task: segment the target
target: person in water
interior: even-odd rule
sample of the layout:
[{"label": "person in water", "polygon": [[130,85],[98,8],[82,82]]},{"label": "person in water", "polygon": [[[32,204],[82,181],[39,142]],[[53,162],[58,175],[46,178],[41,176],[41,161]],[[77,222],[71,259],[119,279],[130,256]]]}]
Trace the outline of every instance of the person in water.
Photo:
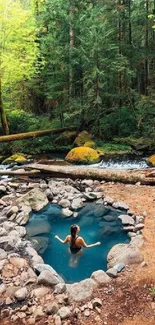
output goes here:
[{"label": "person in water", "polygon": [[61,243],[65,244],[69,243],[70,245],[70,251],[72,254],[76,254],[81,252],[82,251],[82,247],[87,248],[89,248],[100,245],[101,243],[102,242],[97,242],[89,245],[85,243],[84,239],[82,237],[78,237],[78,234],[80,230],[80,227],[77,225],[72,225],[70,229],[71,234],[66,236],[65,240],[63,240],[58,236],[56,234],[55,238],[59,240]]}]

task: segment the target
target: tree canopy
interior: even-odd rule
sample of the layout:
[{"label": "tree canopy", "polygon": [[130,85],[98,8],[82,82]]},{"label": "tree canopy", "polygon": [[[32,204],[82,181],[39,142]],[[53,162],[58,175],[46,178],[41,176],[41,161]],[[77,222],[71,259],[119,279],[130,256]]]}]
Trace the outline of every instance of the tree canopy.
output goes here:
[{"label": "tree canopy", "polygon": [[91,129],[100,139],[111,140],[116,136],[152,136],[155,132],[155,98],[154,94],[155,78],[155,6],[154,0],[95,0],[66,0],[0,0],[0,68],[1,90],[1,106],[8,115],[14,109],[32,112],[37,116],[47,115],[49,119],[56,120],[60,126],[75,125],[82,129]]}]

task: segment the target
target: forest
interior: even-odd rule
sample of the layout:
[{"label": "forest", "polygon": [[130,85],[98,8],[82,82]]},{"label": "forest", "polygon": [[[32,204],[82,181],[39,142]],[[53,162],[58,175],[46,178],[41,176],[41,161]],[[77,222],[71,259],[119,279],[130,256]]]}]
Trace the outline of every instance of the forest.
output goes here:
[{"label": "forest", "polygon": [[[128,143],[129,139],[142,139],[147,142],[155,137],[155,4],[155,0],[22,0],[0,0],[0,111],[1,119],[0,134],[4,135],[48,129],[66,127],[74,127],[80,130],[86,130],[94,135],[99,143],[112,143],[119,140]],[[6,153],[10,150],[17,151],[24,147],[25,152],[32,150],[40,152],[53,150],[51,138],[47,137],[23,141],[16,141],[13,145],[1,144],[1,151]]]}]

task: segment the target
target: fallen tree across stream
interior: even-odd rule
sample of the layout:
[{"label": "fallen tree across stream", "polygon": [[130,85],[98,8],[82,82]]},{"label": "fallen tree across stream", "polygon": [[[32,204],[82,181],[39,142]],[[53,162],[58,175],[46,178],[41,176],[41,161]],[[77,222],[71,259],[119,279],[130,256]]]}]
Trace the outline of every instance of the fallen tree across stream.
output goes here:
[{"label": "fallen tree across stream", "polygon": [[70,166],[45,165],[43,164],[32,163],[27,165],[22,168],[14,171],[8,170],[0,170],[0,176],[16,176],[14,177],[27,176],[41,178],[47,177],[60,178],[82,179],[89,179],[103,181],[114,182],[118,182],[126,184],[134,184],[139,183],[143,185],[155,185],[155,179],[154,174],[152,168],[145,170],[126,171],[124,170],[120,171],[114,170],[108,170],[88,167]]},{"label": "fallen tree across stream", "polygon": [[61,133],[67,131],[76,131],[76,128],[74,127],[66,127],[62,128],[58,128],[46,130],[37,131],[33,131],[24,133],[13,134],[9,135],[0,136],[0,143],[5,142],[9,142],[17,140],[22,140],[30,138],[34,138],[43,136],[52,134],[56,134]]},{"label": "fallen tree across stream", "polygon": [[51,177],[60,178],[70,178],[75,180],[76,179],[90,179],[102,181],[108,181],[119,182],[127,184],[135,184],[139,182],[143,185],[155,185],[155,178],[153,177],[147,177],[149,171],[147,170],[135,171],[123,171],[111,170],[113,171],[96,168],[87,167],[71,166],[60,166],[48,165],[33,163],[34,164],[30,164],[25,167],[26,171],[31,169],[40,171],[41,173],[46,175],[47,174],[51,176]]}]

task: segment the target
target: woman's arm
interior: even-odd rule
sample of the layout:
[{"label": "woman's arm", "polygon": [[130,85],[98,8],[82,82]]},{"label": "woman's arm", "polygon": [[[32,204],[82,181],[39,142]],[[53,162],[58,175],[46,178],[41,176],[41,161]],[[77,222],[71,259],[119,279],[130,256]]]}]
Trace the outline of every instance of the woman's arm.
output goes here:
[{"label": "woman's arm", "polygon": [[69,242],[69,236],[66,237],[65,240],[63,240],[57,235],[54,237],[57,239],[62,243],[65,244]]},{"label": "woman's arm", "polygon": [[93,244],[87,245],[82,237],[77,238],[80,240],[80,245],[86,248],[91,248],[92,247],[101,245],[101,242],[97,242]]}]

